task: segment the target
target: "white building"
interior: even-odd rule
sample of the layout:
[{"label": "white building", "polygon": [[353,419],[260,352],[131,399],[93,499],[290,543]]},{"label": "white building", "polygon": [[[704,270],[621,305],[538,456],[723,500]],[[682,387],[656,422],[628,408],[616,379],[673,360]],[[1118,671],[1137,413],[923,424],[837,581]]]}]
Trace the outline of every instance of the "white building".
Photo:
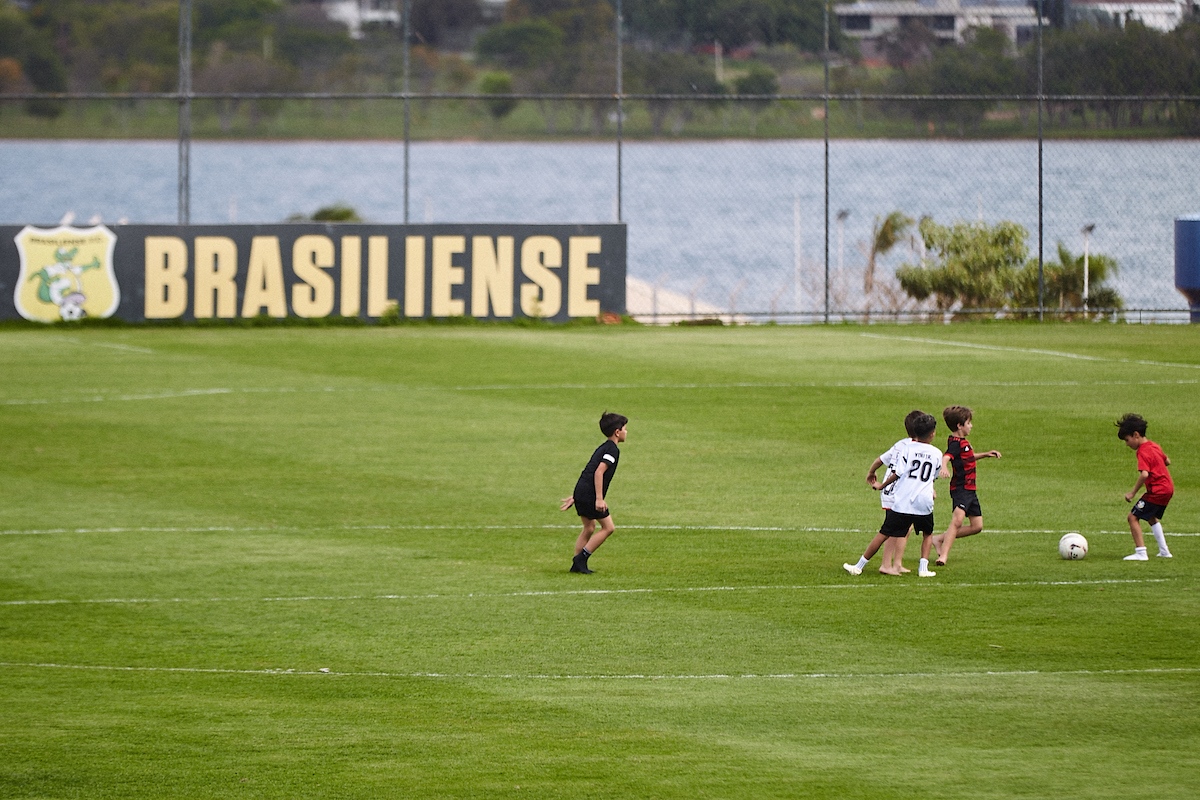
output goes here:
[{"label": "white building", "polygon": [[[874,41],[908,23],[919,21],[937,38],[946,42],[962,43],[967,29],[974,27],[984,27],[1003,31],[1014,44],[1022,45],[1036,36],[1037,13],[1025,3],[997,2],[973,4],[963,3],[958,0],[859,0],[853,3],[833,6],[843,33],[849,37],[866,42]],[[1043,16],[1043,25],[1049,24]]]},{"label": "white building", "polygon": [[402,24],[401,0],[323,0],[322,7],[329,19],[344,24],[348,27],[352,38],[358,39],[363,37],[363,26],[373,24],[397,27]]},{"label": "white building", "polygon": [[1072,14],[1076,19],[1088,15],[1112,18],[1117,24],[1122,25],[1131,20],[1139,22],[1149,28],[1165,32],[1173,30],[1180,24],[1188,10],[1188,3],[1177,0],[1138,0],[1138,2],[1118,2],[1114,0],[1071,0],[1070,6]]}]

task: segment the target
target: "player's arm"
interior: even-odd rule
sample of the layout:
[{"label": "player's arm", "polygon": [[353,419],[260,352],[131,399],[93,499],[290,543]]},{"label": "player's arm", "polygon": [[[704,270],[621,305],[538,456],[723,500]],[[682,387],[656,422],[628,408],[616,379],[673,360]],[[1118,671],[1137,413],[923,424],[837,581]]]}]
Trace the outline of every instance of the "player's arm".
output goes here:
[{"label": "player's arm", "polygon": [[607,509],[607,504],[604,498],[603,489],[603,478],[608,466],[606,462],[601,461],[595,470],[594,479],[595,498],[596,496],[595,506],[597,510],[603,510]]},{"label": "player's arm", "polygon": [[951,474],[948,467],[952,458],[951,453],[943,453],[941,461],[941,467],[937,477],[940,478],[949,478]]},{"label": "player's arm", "polygon": [[997,450],[992,450],[981,453],[976,452],[976,460],[987,458],[994,458],[998,459],[1001,458],[1001,453]]},{"label": "player's arm", "polygon": [[1148,471],[1140,470],[1138,474],[1138,478],[1132,490],[1125,495],[1125,501],[1132,501],[1137,492],[1143,487],[1148,479],[1149,475]]},{"label": "player's arm", "polygon": [[883,466],[883,462],[881,458],[877,457],[873,462],[867,474],[866,479],[867,484],[873,489],[878,490],[882,488],[882,484],[877,479],[877,471]]},{"label": "player's arm", "polygon": [[560,507],[560,511],[564,511],[571,507],[575,503],[574,498],[572,495],[571,497],[563,498]]},{"label": "player's arm", "polygon": [[894,483],[899,479],[899,475],[893,471],[888,474],[883,482],[877,487],[881,490]]}]

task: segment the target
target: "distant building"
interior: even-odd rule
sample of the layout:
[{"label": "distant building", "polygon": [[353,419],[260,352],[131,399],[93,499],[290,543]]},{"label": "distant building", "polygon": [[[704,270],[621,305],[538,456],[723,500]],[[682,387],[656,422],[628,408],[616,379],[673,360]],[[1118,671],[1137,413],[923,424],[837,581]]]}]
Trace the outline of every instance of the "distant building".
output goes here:
[{"label": "distant building", "polygon": [[[921,22],[938,39],[947,43],[962,43],[967,30],[976,26],[1003,31],[1014,44],[1020,46],[1036,36],[1037,18],[1035,10],[1023,2],[1005,2],[999,1],[974,3],[957,0],[859,0],[852,3],[833,6],[841,29],[846,36],[860,41],[864,55],[870,57],[876,43],[886,34],[912,22]],[[1043,16],[1043,24],[1049,24]]]},{"label": "distant building", "polygon": [[329,19],[347,25],[352,38],[358,39],[363,37],[363,25],[378,25],[398,27],[402,24],[402,13],[401,8],[403,0],[322,0],[321,6]]},{"label": "distant building", "polygon": [[1128,21],[1136,21],[1149,28],[1165,32],[1175,30],[1189,11],[1189,3],[1176,0],[1139,0],[1135,2],[1118,2],[1114,0],[1070,0],[1070,19],[1074,21],[1085,20],[1089,18],[1108,18],[1121,27]]}]

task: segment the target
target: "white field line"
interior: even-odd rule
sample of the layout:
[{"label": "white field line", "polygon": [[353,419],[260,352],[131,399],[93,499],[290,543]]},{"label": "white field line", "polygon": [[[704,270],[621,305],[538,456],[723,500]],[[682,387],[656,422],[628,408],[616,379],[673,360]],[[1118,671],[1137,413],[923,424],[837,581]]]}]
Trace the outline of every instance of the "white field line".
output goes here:
[{"label": "white field line", "polygon": [[885,340],[930,344],[939,346],[1042,355],[1075,360],[1155,366],[1188,369],[1200,369],[1200,364],[1155,361],[1151,360],[1113,358],[1094,356],[1062,351],[983,344],[918,337],[887,335],[883,334],[861,333],[862,337]]},{"label": "white field line", "polygon": [[[169,533],[278,533],[344,531],[496,531],[575,530],[580,526],[571,524],[537,525],[472,525],[466,524],[418,525],[382,525],[373,525],[325,527],[271,526],[133,526],[30,529],[12,529],[0,530],[0,536],[91,534]],[[875,528],[868,529],[845,527],[794,526],[678,525],[662,525],[622,524],[620,528],[626,530],[679,531],[818,533],[875,533]],[[1059,535],[1084,532],[1079,529],[998,529],[988,528],[986,534],[1026,534]],[[1102,530],[1086,531],[1088,535],[1129,535],[1127,529],[1119,531]],[[1167,537],[1200,537],[1200,532],[1168,532]]]},{"label": "white field line", "polygon": [[[896,581],[884,583],[855,582],[836,584],[792,585],[768,585],[557,590],[533,590],[495,593],[477,592],[454,594],[449,593],[271,597],[249,598],[129,598],[8,600],[0,601],[0,606],[189,604],[212,603],[283,603],[446,600],[545,598],[580,596],[608,596],[756,592],[835,591],[899,587],[913,584]],[[1145,579],[1113,579],[1041,581],[1005,581],[974,583],[928,582],[920,584],[927,588],[966,589],[1014,587],[1083,587],[1100,585],[1151,584],[1172,582],[1173,578],[1149,578]]]},{"label": "white field line", "polygon": [[[513,391],[677,390],[740,389],[866,388],[940,388],[960,386],[962,382],[948,381],[831,381],[827,382],[735,382],[713,383],[507,384],[433,386],[400,385],[381,387],[212,387],[134,392],[108,391],[100,390],[76,395],[47,398],[0,398],[0,406],[30,406],[165,400],[211,396],[246,394],[308,394],[441,391],[466,392]],[[1056,381],[975,381],[972,386],[1000,387],[1081,387],[1194,385],[1200,382],[1197,378],[1176,380]],[[1197,365],[1169,364],[1141,361],[1128,361],[1132,363],[1187,367]],[[1112,360],[1080,356],[1092,360]],[[967,346],[960,343],[948,343],[957,346]]]},{"label": "white field line", "polygon": [[979,670],[904,672],[713,673],[703,674],[595,673],[518,673],[391,671],[335,671],[329,668],[311,669],[256,669],[95,665],[47,663],[0,662],[0,668],[15,670],[21,669],[222,675],[306,677],[379,678],[454,680],[530,681],[604,680],[611,681],[675,681],[682,682],[717,681],[860,680],[941,678],[954,679],[1045,677],[1098,677],[1120,675],[1159,675],[1192,674],[1200,672],[1200,667],[1049,670]]}]

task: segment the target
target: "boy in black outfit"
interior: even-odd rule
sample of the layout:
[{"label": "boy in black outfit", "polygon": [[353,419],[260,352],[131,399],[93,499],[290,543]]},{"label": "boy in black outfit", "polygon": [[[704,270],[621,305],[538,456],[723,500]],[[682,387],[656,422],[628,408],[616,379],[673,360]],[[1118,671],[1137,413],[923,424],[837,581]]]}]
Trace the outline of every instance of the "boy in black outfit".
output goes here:
[{"label": "boy in black outfit", "polygon": [[[576,542],[574,555],[570,572],[592,575],[593,571],[588,566],[588,559],[615,529],[609,508],[605,499],[609,485],[615,473],[620,455],[618,444],[626,440],[626,427],[628,420],[625,416],[605,411],[600,419],[600,428],[607,440],[597,448],[579,477],[572,496],[563,499],[560,510],[565,510],[574,505],[582,521],[582,530]],[[596,531],[598,521],[601,529]]]}]

